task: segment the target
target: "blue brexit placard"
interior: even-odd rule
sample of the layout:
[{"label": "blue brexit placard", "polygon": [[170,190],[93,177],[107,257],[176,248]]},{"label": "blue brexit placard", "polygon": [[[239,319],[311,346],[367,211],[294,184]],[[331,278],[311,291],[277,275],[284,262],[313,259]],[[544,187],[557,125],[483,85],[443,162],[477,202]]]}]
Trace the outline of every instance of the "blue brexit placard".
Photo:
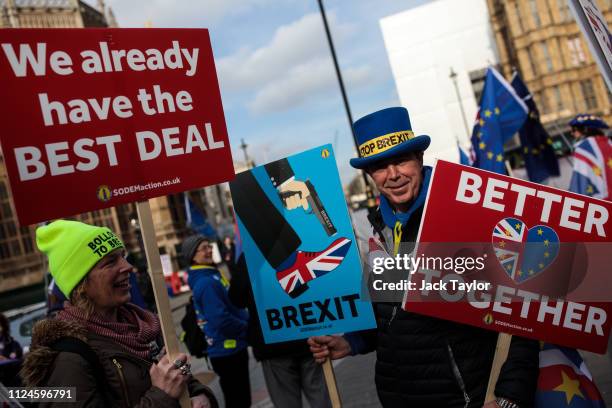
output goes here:
[{"label": "blue brexit placard", "polygon": [[376,327],[371,303],[361,297],[361,269],[358,251],[331,145],[325,145],[236,175],[230,186],[241,238],[260,321],[266,344],[305,338],[316,335],[355,331]]}]

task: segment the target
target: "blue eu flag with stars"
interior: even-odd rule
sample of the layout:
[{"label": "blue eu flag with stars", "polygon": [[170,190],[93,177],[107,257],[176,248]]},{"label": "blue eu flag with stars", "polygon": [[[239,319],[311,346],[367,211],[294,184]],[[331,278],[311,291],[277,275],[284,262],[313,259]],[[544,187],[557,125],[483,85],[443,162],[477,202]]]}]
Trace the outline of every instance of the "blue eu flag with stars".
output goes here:
[{"label": "blue eu flag with stars", "polygon": [[216,238],[217,234],[213,226],[211,225],[206,216],[191,200],[185,191],[184,195],[186,215],[186,220],[187,226],[191,228],[194,232],[208,238]]},{"label": "blue eu flag with stars", "polygon": [[527,117],[528,109],[525,104],[499,72],[490,66],[487,71],[483,93],[481,98],[480,107],[476,120],[471,139],[475,156],[474,167],[505,174],[504,153],[503,146],[522,126]]},{"label": "blue eu flag with stars", "polygon": [[552,146],[552,140],[540,122],[538,109],[533,98],[526,85],[517,73],[514,73],[511,84],[517,94],[525,103],[530,111],[527,119],[519,132],[521,144],[521,153],[523,157],[529,180],[534,182],[539,183],[551,176],[559,176],[560,172],[558,162]]}]

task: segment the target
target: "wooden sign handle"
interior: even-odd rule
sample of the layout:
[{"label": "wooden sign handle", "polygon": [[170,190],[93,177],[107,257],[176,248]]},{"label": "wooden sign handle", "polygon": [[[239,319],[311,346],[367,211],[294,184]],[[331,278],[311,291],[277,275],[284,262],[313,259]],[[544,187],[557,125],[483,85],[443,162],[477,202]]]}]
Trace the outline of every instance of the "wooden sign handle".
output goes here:
[{"label": "wooden sign handle", "polygon": [[494,390],[503,364],[507,358],[512,337],[512,335],[505,333],[499,333],[498,336],[494,358],[488,383],[485,400],[485,404],[492,401],[495,401],[495,397]]},{"label": "wooden sign handle", "polygon": [[[163,337],[167,354],[170,361],[174,361],[175,357],[179,352],[179,345],[173,321],[163,272],[150,205],[148,201],[136,202],[137,210],[146,257],[153,290],[154,294]],[[180,404],[182,408],[190,408],[191,404],[187,390],[180,396]]]},{"label": "wooden sign handle", "polygon": [[342,404],[337,386],[336,380],[332,363],[328,357],[322,365],[324,373],[325,380],[327,387],[331,403],[333,408],[341,408]]}]

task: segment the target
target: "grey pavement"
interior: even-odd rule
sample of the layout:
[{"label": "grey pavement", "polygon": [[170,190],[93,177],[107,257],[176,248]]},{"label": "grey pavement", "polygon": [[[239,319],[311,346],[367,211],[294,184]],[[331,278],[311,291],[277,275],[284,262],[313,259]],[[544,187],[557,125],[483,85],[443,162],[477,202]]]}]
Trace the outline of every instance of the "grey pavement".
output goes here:
[{"label": "grey pavement", "polygon": [[335,372],[340,394],[343,402],[343,407],[350,408],[373,407],[381,407],[380,403],[377,396],[374,381],[374,375],[375,353],[368,353],[370,354],[352,357],[348,357],[335,364]]}]

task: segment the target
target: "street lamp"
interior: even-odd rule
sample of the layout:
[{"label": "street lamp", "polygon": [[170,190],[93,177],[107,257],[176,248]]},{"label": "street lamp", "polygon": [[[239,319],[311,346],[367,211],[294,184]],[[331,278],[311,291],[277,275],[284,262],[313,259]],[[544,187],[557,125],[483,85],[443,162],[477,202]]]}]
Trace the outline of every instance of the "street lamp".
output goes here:
[{"label": "street lamp", "polygon": [[250,169],[254,167],[254,163],[252,162],[251,161],[248,155],[247,150],[248,145],[245,143],[244,139],[241,139],[241,143],[240,147],[243,151],[245,160],[245,165],[247,169]]},{"label": "street lamp", "polygon": [[[461,113],[461,115],[468,140],[470,137],[470,133],[468,124],[465,115],[464,109],[462,103],[457,81],[457,74],[453,69],[451,66],[449,77],[453,82],[455,89],[457,99]],[[457,141],[459,144],[459,141],[457,137]]]},{"label": "street lamp", "polygon": [[[353,121],[351,112],[343,81],[336,55],[333,43],[322,0],[318,0],[318,3],[324,26],[332,58],[343,100],[351,132],[357,153],[359,156],[359,147],[356,140],[353,127]],[[363,170],[361,173],[365,184],[365,189],[367,200],[367,205],[370,210],[373,210],[376,206],[374,195],[371,187],[370,186],[366,174]]]}]

